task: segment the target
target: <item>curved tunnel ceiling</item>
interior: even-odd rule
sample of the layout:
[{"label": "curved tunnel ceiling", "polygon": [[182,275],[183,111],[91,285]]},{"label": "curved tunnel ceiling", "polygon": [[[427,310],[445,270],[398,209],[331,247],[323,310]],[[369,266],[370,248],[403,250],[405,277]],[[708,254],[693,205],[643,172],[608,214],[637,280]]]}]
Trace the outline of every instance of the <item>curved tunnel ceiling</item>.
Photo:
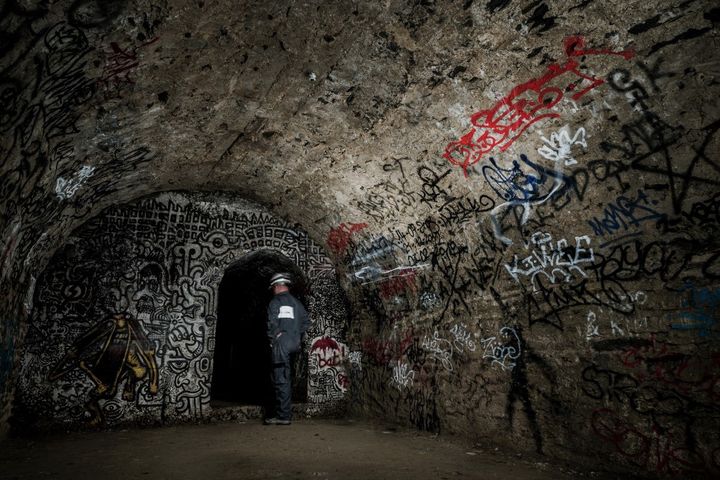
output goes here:
[{"label": "curved tunnel ceiling", "polygon": [[[570,35],[587,34],[590,46],[619,51],[631,48],[642,54],[664,48],[665,30],[640,23],[658,7],[638,5],[625,9],[607,3],[555,5],[550,12],[545,4],[525,6],[514,2],[436,4],[388,3],[252,3],[196,2],[181,5],[165,2],[113,2],[113,7],[87,0],[52,5],[6,2],[4,15],[7,32],[3,73],[5,81],[4,187],[7,191],[4,224],[20,221],[22,229],[37,216],[49,224],[65,214],[85,218],[70,202],[95,212],[100,205],[125,201],[151,191],[171,189],[238,191],[275,208],[302,224],[320,240],[340,221],[364,221],[367,215],[359,211],[357,202],[388,177],[388,164],[431,165],[442,170],[449,165],[441,156],[446,145],[467,132],[472,114],[490,106],[516,85],[540,76],[551,63],[565,60],[563,39]],[[616,56],[600,56],[587,62],[601,74],[628,63]],[[694,36],[707,32],[682,27],[695,19],[690,14],[672,18],[672,32]],[[58,179],[84,184],[69,199],[59,198],[55,191]],[[599,97],[592,110],[585,107],[572,118],[598,124],[605,119],[595,113],[603,103]],[[462,170],[453,169],[456,190],[483,190],[482,182],[462,180]],[[410,174],[407,189],[421,187],[422,179]],[[682,111],[687,96],[675,99],[675,108]],[[566,101],[560,107],[568,113],[578,107]],[[29,205],[43,205],[43,214],[33,212]]]}]

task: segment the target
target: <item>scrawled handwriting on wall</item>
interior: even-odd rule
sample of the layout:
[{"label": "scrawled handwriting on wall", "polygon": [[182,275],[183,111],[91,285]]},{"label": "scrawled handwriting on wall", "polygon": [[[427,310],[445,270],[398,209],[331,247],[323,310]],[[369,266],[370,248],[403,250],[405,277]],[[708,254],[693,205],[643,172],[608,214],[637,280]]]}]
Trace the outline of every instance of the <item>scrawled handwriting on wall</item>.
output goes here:
[{"label": "scrawled handwriting on wall", "polygon": [[583,264],[592,264],[594,260],[593,249],[588,247],[592,240],[587,236],[575,237],[574,245],[569,245],[567,240],[563,239],[553,242],[552,235],[544,232],[536,232],[531,238],[530,245],[525,246],[528,250],[532,247],[529,256],[520,259],[515,254],[512,262],[504,266],[513,279],[518,282],[525,277],[529,278],[534,291],[538,291],[538,282],[537,277],[543,277],[543,284],[570,283],[589,276],[582,268]]},{"label": "scrawled handwriting on wall", "polygon": [[522,349],[519,338],[514,328],[506,326],[501,328],[498,335],[481,339],[480,342],[483,352],[483,358],[490,359],[492,365],[497,365],[503,370],[511,370],[516,366],[516,362],[522,352]]},{"label": "scrawled handwriting on wall", "polygon": [[411,369],[407,363],[402,363],[398,360],[397,364],[393,366],[393,371],[392,376],[390,383],[399,390],[411,387],[412,385],[415,375],[415,371]]}]

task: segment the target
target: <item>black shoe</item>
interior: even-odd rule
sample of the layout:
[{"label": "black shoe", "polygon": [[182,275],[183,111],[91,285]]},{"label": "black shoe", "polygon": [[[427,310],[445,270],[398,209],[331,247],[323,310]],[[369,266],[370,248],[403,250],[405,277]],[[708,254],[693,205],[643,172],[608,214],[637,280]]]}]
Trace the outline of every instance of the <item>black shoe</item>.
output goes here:
[{"label": "black shoe", "polygon": [[268,418],[264,419],[264,425],[290,425],[291,421],[290,420],[280,419],[274,417],[272,418]]}]

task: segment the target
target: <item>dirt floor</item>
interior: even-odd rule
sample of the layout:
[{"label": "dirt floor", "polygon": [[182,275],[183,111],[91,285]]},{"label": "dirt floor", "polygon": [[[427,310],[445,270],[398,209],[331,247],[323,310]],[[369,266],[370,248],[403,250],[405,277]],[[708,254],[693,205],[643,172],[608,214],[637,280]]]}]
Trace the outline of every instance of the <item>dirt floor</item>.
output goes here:
[{"label": "dirt floor", "polygon": [[0,478],[5,480],[34,479],[129,479],[138,478],[167,479],[340,479],[344,480],[393,479],[433,480],[440,479],[564,480],[584,477],[598,479],[611,477],[589,473],[581,474],[544,463],[477,449],[424,433],[384,428],[378,425],[351,421],[299,420],[288,426],[264,426],[257,421],[208,425],[179,426],[148,429],[54,435],[37,439],[11,439],[0,442]]}]

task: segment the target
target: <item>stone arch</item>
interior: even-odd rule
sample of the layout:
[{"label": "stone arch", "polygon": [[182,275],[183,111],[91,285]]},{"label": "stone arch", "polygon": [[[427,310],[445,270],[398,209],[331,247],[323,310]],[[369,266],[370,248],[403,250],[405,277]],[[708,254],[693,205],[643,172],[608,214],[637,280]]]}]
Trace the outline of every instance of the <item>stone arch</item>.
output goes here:
[{"label": "stone arch", "polygon": [[[260,249],[248,253],[228,266],[225,271],[218,290],[216,338],[212,372],[211,397],[214,406],[249,405],[267,406],[272,398],[269,394],[272,390],[269,384],[270,367],[267,361],[269,354],[266,336],[266,308],[272,296],[268,287],[271,276],[279,272],[287,272],[292,274],[291,292],[305,304],[307,296],[311,294],[306,276],[296,263],[278,250]],[[303,402],[307,396],[307,348],[300,354],[295,356],[293,382],[293,402]]]},{"label": "stone arch", "polygon": [[[331,261],[305,232],[276,217],[262,207],[231,195],[167,192],[108,209],[76,230],[64,247],[56,253],[38,282],[28,338],[24,350],[13,419],[16,426],[80,425],[89,420],[88,401],[97,400],[103,424],[148,423],[201,419],[211,415],[210,392],[216,334],[218,295],[223,277],[240,260],[260,250],[288,258],[303,278],[304,294],[313,322],[308,339],[330,336],[343,346],[348,312],[328,311],[323,305],[346,305]],[[128,354],[105,362],[119,372],[117,385],[98,386],[99,352],[103,346],[118,343],[120,335],[112,332],[114,314],[127,315],[136,330],[131,336],[133,358],[145,358],[130,366]],[[309,410],[317,412],[344,404],[345,383],[308,379]],[[342,365],[337,365],[332,374],[345,378]],[[313,374],[318,378],[328,374],[327,368]]]}]

